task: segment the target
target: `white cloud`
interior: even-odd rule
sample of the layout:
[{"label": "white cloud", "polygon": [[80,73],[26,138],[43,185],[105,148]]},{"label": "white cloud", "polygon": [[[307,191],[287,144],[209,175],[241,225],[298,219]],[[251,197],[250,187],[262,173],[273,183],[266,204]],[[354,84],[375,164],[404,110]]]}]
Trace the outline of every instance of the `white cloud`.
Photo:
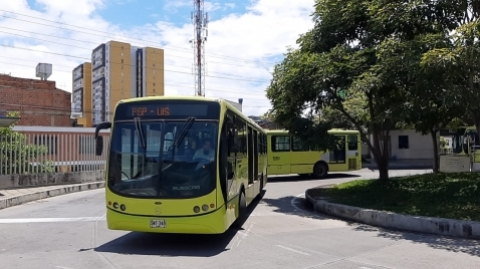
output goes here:
[{"label": "white cloud", "polygon": [[184,7],[192,5],[193,2],[188,0],[170,0],[172,1],[167,1],[167,4],[164,5],[164,10],[170,12],[176,13],[178,10],[178,8]]},{"label": "white cloud", "polygon": [[229,8],[232,9],[236,7],[235,3],[225,3],[224,5],[225,9]]},{"label": "white cloud", "polygon": [[[161,21],[153,25],[141,25],[127,29],[113,24],[96,15],[95,11],[106,7],[107,0],[36,0],[41,11],[35,11],[25,0],[3,2],[1,9],[44,19],[43,20],[7,13],[0,11],[0,15],[21,19],[17,20],[0,17],[0,44],[56,53],[51,54],[5,47],[0,50],[0,73],[10,73],[14,76],[31,78],[35,78],[35,67],[38,62],[53,63],[53,75],[48,79],[57,81],[57,86],[71,92],[71,70],[91,57],[91,50],[100,44],[110,40],[126,41],[133,45],[144,46],[161,47],[165,49],[165,83],[166,95],[178,94],[191,95],[195,93],[192,71],[193,61],[193,50],[188,42],[195,34],[190,20],[179,26]],[[245,14],[231,14],[210,22],[208,40],[206,45],[208,77],[206,77],[206,95],[226,98],[232,100],[244,97],[244,112],[249,115],[259,115],[271,107],[265,95],[265,89],[269,83],[273,66],[272,57],[282,56],[288,46],[295,46],[296,38],[313,26],[310,15],[313,11],[314,0],[281,1],[277,0],[258,0],[250,3]],[[191,1],[167,1],[167,9],[191,5]],[[78,28],[46,21],[49,20],[84,27]],[[222,7],[217,2],[208,4],[210,9]],[[66,46],[50,42],[36,40],[32,38],[37,38],[70,45]],[[75,31],[55,28],[60,27],[77,30]],[[66,57],[64,54],[85,58]],[[28,36],[28,38],[19,37],[11,34]],[[70,39],[57,38],[53,36],[62,36]],[[216,10],[210,10],[209,14],[215,14]],[[222,6],[231,6],[229,2]],[[57,26],[49,27],[41,24]],[[39,33],[51,36],[34,34]]]}]

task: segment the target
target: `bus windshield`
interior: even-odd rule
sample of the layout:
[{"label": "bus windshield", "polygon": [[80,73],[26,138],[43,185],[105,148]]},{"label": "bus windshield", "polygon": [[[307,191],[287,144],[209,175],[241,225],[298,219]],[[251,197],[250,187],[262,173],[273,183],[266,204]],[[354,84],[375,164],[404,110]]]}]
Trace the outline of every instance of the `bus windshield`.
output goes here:
[{"label": "bus windshield", "polygon": [[120,195],[134,197],[157,198],[192,198],[208,194],[216,188],[216,147],[218,128],[218,122],[210,120],[197,120],[191,118],[183,120],[165,120],[147,121],[138,119],[126,122],[116,122],[112,130],[111,139],[109,170],[109,188]]}]

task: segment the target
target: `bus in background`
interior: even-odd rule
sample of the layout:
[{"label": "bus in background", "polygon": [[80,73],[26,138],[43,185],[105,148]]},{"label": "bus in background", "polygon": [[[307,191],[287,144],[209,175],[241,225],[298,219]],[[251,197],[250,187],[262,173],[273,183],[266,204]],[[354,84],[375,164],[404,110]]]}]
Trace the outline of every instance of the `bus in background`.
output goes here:
[{"label": "bus in background", "polygon": [[246,217],[246,208],[262,191],[267,182],[267,164],[266,135],[265,131],[225,100],[200,97],[161,97],[134,98],[120,101],[115,107],[113,121],[99,124],[96,128],[95,135],[97,150],[96,155],[101,154],[103,143],[102,137],[98,135],[100,130],[111,128],[110,140],[107,154],[106,187],[107,224],[109,229],[114,230],[166,233],[213,234],[223,233],[233,225],[237,226],[242,224]]},{"label": "bus in background", "polygon": [[333,129],[328,132],[338,137],[339,142],[337,150],[330,152],[314,150],[304,143],[297,137],[291,136],[287,130],[266,130],[268,143],[268,175],[279,175],[298,174],[302,176],[308,176],[312,175],[317,178],[325,178],[330,170],[332,172],[352,171],[362,169],[362,143],[360,137],[360,133],[356,130],[347,130]]}]

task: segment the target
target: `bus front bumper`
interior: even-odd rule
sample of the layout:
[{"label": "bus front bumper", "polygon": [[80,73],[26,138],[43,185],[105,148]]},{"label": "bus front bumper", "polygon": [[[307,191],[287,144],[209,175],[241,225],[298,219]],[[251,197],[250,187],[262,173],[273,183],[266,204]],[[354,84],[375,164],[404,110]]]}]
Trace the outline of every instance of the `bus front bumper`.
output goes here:
[{"label": "bus front bumper", "polygon": [[[133,231],[138,232],[161,233],[190,234],[220,234],[225,232],[225,221],[223,212],[225,212],[224,206],[209,214],[197,216],[177,217],[147,216],[138,216],[125,214],[117,212],[107,207],[107,213],[106,217],[107,221],[108,229],[113,230]],[[155,228],[151,226],[152,222],[156,223]]]}]

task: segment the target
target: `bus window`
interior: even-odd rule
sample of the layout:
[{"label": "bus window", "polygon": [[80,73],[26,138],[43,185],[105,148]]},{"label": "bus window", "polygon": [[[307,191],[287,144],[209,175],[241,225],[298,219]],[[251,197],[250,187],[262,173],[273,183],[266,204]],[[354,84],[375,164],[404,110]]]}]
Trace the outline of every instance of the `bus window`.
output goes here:
[{"label": "bus window", "polygon": [[337,136],[336,149],[332,151],[334,152],[330,152],[330,163],[345,163],[346,161],[346,154],[345,150],[346,146],[345,136]]},{"label": "bus window", "polygon": [[357,135],[349,135],[348,138],[348,150],[351,151],[358,150],[358,139]]},{"label": "bus window", "polygon": [[298,137],[293,137],[293,151],[309,151],[309,146]]},{"label": "bus window", "polygon": [[272,143],[271,143],[273,146],[272,150],[273,152],[286,151],[290,151],[290,136],[272,136]]}]

